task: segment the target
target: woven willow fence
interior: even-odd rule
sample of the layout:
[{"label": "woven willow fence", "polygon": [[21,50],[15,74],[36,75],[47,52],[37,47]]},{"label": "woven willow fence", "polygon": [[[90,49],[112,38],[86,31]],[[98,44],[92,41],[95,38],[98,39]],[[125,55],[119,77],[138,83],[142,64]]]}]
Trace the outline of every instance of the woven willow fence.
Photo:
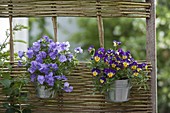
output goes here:
[{"label": "woven willow fence", "polygon": [[[151,78],[148,82],[152,90],[146,91],[143,89],[139,91],[133,86],[130,97],[130,101],[122,103],[114,103],[106,102],[104,96],[98,93],[93,96],[93,87],[91,79],[91,73],[84,62],[80,63],[79,65],[73,72],[69,78],[71,84],[74,88],[73,92],[68,94],[64,93],[58,96],[54,99],[40,99],[35,96],[35,90],[32,84],[25,87],[25,91],[30,92],[29,99],[28,103],[22,104],[29,104],[36,107],[32,109],[34,113],[59,113],[63,112],[68,113],[123,113],[157,113],[156,88],[156,53],[155,24],[155,1],[153,0],[96,0],[0,0],[0,17],[4,17],[9,18],[10,26],[10,61],[14,62],[13,54],[14,54],[12,30],[12,18],[19,17],[52,17],[53,22],[54,30],[55,41],[57,41],[57,26],[56,17],[66,16],[69,17],[93,17],[97,18],[98,25],[100,46],[104,48],[104,34],[103,23],[102,18],[126,17],[129,18],[146,18],[146,49],[147,57],[142,61],[149,64],[150,74],[150,78]],[[14,76],[19,73],[20,74],[26,72],[25,67],[19,68],[16,63],[12,63],[13,65],[11,75]],[[5,95],[3,95],[0,87],[0,113],[4,112],[2,105],[5,101]]]}]

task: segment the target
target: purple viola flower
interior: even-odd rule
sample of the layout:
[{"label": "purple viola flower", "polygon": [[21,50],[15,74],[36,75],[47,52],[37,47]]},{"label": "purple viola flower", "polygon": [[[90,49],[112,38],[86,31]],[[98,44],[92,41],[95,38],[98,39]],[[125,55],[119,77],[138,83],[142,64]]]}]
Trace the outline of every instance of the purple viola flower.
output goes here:
[{"label": "purple viola flower", "polygon": [[35,82],[36,76],[37,75],[33,74],[29,77],[31,78],[31,82]]},{"label": "purple viola flower", "polygon": [[65,55],[60,55],[59,57],[59,61],[62,62],[68,61],[67,60],[67,59]]},{"label": "purple viola flower", "polygon": [[45,77],[41,75],[38,75],[37,80],[40,84],[43,84],[45,80]]},{"label": "purple viola flower", "polygon": [[92,71],[93,76],[96,76],[102,72],[98,69],[96,68],[93,68]]},{"label": "purple viola flower", "polygon": [[47,74],[49,72],[49,68],[47,64],[40,64],[41,68],[40,66],[39,70],[42,74],[43,73]]},{"label": "purple viola flower", "polygon": [[101,54],[95,53],[94,58],[95,61],[98,62],[102,59],[103,55]]},{"label": "purple viola flower", "polygon": [[34,53],[32,49],[28,49],[27,54],[28,58],[31,59],[33,57]]},{"label": "purple viola flower", "polygon": [[52,42],[52,38],[51,40],[48,36],[43,36],[43,40],[44,38],[46,42]]},{"label": "purple viola flower", "polygon": [[49,86],[54,86],[54,82],[53,73],[51,72],[47,75],[45,75],[45,79],[46,83],[48,83]]},{"label": "purple viola flower", "polygon": [[108,68],[107,67],[104,71],[105,74],[110,78],[112,78],[116,73],[116,71],[112,69]]},{"label": "purple viola flower", "polygon": [[63,80],[67,80],[67,77],[65,75],[61,75],[61,79]]},{"label": "purple viola flower", "polygon": [[101,78],[100,76],[100,80],[99,78],[101,84],[104,84],[106,81],[106,79],[103,75]]},{"label": "purple viola flower", "polygon": [[120,43],[122,42],[119,42],[115,40],[113,42],[113,46],[115,47],[122,44]]},{"label": "purple viola flower", "polygon": [[137,68],[137,62],[135,61],[133,62],[128,66],[130,66],[132,70],[136,70]]},{"label": "purple viola flower", "polygon": [[67,82],[66,83],[65,81],[63,90],[66,92],[72,92],[73,91],[73,87],[68,85],[70,84]]},{"label": "purple viola flower", "polygon": [[67,59],[71,62],[73,58],[73,54],[68,54],[67,57]]},{"label": "purple viola flower", "polygon": [[53,51],[57,46],[58,45],[54,42],[51,42],[49,45],[49,50],[47,51]]},{"label": "purple viola flower", "polygon": [[70,46],[69,42],[67,41],[68,42],[64,42],[60,43],[60,47],[61,51],[65,51],[64,50],[68,51]]},{"label": "purple viola flower", "polygon": [[37,62],[42,63],[43,63],[43,61],[42,57],[38,56],[37,55],[36,60]]},{"label": "purple viola flower", "polygon": [[75,53],[83,53],[83,49],[81,47],[77,47],[74,49]]},{"label": "purple viola flower", "polygon": [[95,46],[90,46],[88,49],[88,52],[91,53],[93,53],[91,52],[95,50],[94,47]]},{"label": "purple viola flower", "polygon": [[49,55],[52,60],[55,60],[56,58],[57,53],[55,52],[50,52]]},{"label": "purple viola flower", "polygon": [[51,66],[55,71],[58,70],[58,65],[56,64],[51,64]]},{"label": "purple viola flower", "polygon": [[22,60],[23,55],[24,57],[24,52],[22,51],[18,51],[18,55]]},{"label": "purple viola flower", "polygon": [[39,42],[34,42],[33,45],[32,49],[36,52],[38,52],[39,51],[41,46]]},{"label": "purple viola flower", "polygon": [[55,79],[62,80],[67,80],[67,77],[64,75],[57,75],[59,76],[54,76]]},{"label": "purple viola flower", "polygon": [[36,70],[37,69],[33,67],[29,67],[31,68],[28,68],[28,73],[29,71],[32,75]]},{"label": "purple viola flower", "polygon": [[102,47],[98,49],[97,52],[99,54],[103,54],[104,56],[105,51],[106,50]]},{"label": "purple viola flower", "polygon": [[19,59],[18,64],[19,67],[22,66],[22,63]]},{"label": "purple viola flower", "polygon": [[45,51],[41,51],[39,54],[40,57],[41,55],[41,58],[46,58],[47,54]]}]

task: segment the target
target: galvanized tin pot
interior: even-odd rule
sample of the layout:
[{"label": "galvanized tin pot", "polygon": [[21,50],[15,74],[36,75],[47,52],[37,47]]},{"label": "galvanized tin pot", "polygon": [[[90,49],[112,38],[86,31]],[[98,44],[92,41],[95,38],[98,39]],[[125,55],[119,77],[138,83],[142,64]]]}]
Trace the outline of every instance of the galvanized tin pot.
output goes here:
[{"label": "galvanized tin pot", "polygon": [[107,101],[112,102],[125,102],[129,100],[129,96],[131,87],[130,83],[128,79],[124,80],[116,80],[113,84],[113,86],[112,84],[110,90],[106,93],[106,97]]},{"label": "galvanized tin pot", "polygon": [[37,96],[40,98],[54,98],[55,96],[55,91],[52,90],[52,88],[45,88],[45,86],[37,86]]}]

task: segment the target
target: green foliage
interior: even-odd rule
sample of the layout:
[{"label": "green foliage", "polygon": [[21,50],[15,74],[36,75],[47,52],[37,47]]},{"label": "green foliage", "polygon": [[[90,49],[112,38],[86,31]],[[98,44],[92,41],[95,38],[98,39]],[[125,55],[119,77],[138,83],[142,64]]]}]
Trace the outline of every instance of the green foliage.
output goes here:
[{"label": "green foliage", "polygon": [[[29,32],[30,36],[29,37],[29,47],[31,47],[33,42],[37,41],[38,40],[43,36],[45,35],[50,37],[52,40],[52,36],[50,32],[49,34],[48,28],[44,25],[48,25],[50,23],[47,23],[46,18],[29,18],[29,29],[30,27]],[[36,32],[33,31],[37,30],[36,31]]]},{"label": "green foliage", "polygon": [[[138,59],[142,57],[145,57],[145,37],[144,39],[145,33],[145,26],[146,28],[145,22],[143,19],[139,19],[121,18],[115,18],[111,19],[104,19],[104,26],[105,44],[105,48],[108,49],[112,47],[110,44],[113,40],[117,40],[120,41],[126,45],[128,46],[124,46],[122,47],[126,50],[132,50],[131,52],[135,59]],[[72,35],[70,39],[71,42],[76,42],[77,44],[81,44],[83,49],[86,50],[87,50],[89,46],[93,45],[94,47],[99,48],[99,39],[97,25],[97,19],[93,18],[95,19],[89,18],[91,19],[85,18],[79,18],[77,21],[78,26],[80,30],[80,31]],[[87,58],[88,56],[87,51],[85,51],[85,55],[84,58]],[[137,48],[134,50],[130,49],[132,48]],[[141,52],[138,54],[137,50]]]},{"label": "green foliage", "polygon": [[[5,113],[31,113],[30,107],[28,106],[22,106],[21,103],[26,102],[28,97],[27,98],[28,93],[27,95],[28,92],[23,92],[23,88],[28,82],[28,80],[26,76],[24,75],[17,75],[14,77],[13,78],[10,74],[12,70],[12,66],[9,61],[9,58],[10,54],[9,50],[5,50],[7,45],[10,43],[6,41],[8,40],[10,34],[7,32],[10,30],[7,30],[6,33],[7,38],[6,39],[0,46],[0,83],[3,87],[2,86],[2,91],[5,95],[7,100],[6,103],[3,103],[3,107],[7,109],[6,110]],[[20,25],[16,25],[13,29],[14,32],[22,29],[27,27]],[[18,40],[15,42],[23,42],[25,41]],[[14,54],[14,57],[16,57],[16,54]]]}]

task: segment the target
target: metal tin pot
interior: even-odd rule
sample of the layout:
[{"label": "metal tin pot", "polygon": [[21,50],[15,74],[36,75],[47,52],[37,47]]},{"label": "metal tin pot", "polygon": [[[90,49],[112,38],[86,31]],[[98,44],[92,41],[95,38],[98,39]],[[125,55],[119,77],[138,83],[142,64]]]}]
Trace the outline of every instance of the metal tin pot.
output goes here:
[{"label": "metal tin pot", "polygon": [[55,91],[52,90],[52,88],[45,88],[45,86],[37,86],[37,96],[40,98],[54,98],[55,96]]},{"label": "metal tin pot", "polygon": [[113,84],[113,86],[112,84],[110,89],[106,94],[106,99],[111,102],[124,102],[129,100],[129,96],[131,87],[130,83],[128,79],[124,80],[116,80]]}]

